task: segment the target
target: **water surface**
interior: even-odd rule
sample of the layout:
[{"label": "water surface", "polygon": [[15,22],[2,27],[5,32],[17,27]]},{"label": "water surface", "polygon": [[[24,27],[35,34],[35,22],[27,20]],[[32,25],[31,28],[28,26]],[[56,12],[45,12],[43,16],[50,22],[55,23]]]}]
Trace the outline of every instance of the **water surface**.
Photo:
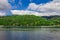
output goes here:
[{"label": "water surface", "polygon": [[15,29],[15,28],[11,29],[7,30],[9,29],[6,30],[1,30],[0,33],[0,40],[60,40],[60,28],[35,28],[33,29],[34,28],[27,29],[29,28],[25,29],[27,28],[24,29],[20,28],[16,29],[18,28]]}]

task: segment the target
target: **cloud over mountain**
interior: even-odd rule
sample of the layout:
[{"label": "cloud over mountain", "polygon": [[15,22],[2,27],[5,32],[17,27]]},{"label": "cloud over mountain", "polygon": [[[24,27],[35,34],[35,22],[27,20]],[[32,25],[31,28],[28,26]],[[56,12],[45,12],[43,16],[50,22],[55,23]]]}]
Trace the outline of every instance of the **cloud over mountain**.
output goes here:
[{"label": "cloud over mountain", "polygon": [[11,10],[12,14],[15,15],[33,15],[40,16],[44,16],[46,14],[39,13],[34,11],[22,10]]}]

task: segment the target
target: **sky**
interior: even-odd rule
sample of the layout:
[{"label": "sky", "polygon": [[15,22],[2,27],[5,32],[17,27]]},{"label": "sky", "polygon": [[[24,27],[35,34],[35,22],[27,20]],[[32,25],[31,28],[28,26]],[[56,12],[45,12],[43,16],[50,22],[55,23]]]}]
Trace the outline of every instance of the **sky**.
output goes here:
[{"label": "sky", "polygon": [[24,10],[28,7],[30,3],[36,3],[37,5],[42,3],[46,3],[50,1],[53,1],[51,0],[9,0],[9,2],[12,6],[12,9],[23,10],[24,8]]},{"label": "sky", "polygon": [[60,0],[0,0],[0,16],[13,15],[30,15],[43,16],[47,16],[56,15],[60,15]]}]

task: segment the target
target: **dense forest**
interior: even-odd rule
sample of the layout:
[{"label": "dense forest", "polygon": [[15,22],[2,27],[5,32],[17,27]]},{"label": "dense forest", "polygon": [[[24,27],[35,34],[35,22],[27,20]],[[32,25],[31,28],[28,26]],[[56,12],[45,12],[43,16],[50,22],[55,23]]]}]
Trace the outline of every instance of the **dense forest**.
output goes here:
[{"label": "dense forest", "polygon": [[47,17],[38,16],[30,15],[14,15],[12,16],[6,16],[0,17],[0,25],[7,26],[17,26],[21,27],[26,26],[27,27],[32,26],[30,27],[35,26],[60,26],[60,16],[54,16],[50,18],[49,16],[49,18]]}]

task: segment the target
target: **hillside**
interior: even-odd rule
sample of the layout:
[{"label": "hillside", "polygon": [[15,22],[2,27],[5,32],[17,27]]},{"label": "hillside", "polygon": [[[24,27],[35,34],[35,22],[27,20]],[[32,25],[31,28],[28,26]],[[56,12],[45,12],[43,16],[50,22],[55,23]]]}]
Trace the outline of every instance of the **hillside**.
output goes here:
[{"label": "hillside", "polygon": [[60,26],[60,16],[59,18],[57,17],[52,17],[51,19],[47,19],[39,16],[29,15],[19,15],[21,16],[17,15],[13,15],[15,16],[6,16],[0,17],[0,25],[7,26],[28,26],[26,27],[33,26],[52,26],[56,25]]}]

